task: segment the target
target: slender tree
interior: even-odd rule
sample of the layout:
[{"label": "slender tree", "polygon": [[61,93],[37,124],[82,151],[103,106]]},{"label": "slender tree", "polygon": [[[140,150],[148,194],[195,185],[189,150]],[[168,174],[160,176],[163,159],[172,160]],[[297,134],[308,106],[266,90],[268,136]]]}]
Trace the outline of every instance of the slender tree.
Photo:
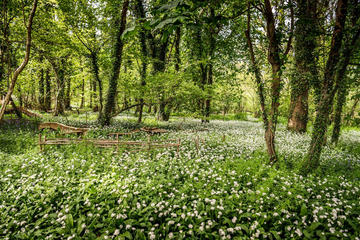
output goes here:
[{"label": "slender tree", "polygon": [[[261,81],[260,71],[255,60],[250,35],[250,14],[248,13],[248,28],[245,33],[249,48],[252,65],[252,69],[255,75],[255,78],[258,85],[258,94],[260,99],[261,107],[265,129],[265,140],[269,157],[272,164],[278,161],[275,149],[275,137],[278,114],[279,114],[280,97],[280,93],[282,85],[281,80],[282,69],[284,65],[284,61],[282,60],[289,52],[292,39],[292,34],[290,33],[287,43],[286,51],[285,49],[284,53],[281,49],[281,40],[280,33],[276,27],[276,22],[273,10],[274,9],[269,0],[265,0],[265,5],[253,5],[260,10],[266,21],[266,30],[268,42],[268,61],[270,64],[272,69],[271,84],[271,106],[268,114],[265,107],[265,98],[264,87]],[[293,29],[293,16],[292,5],[291,8],[291,32]],[[250,11],[250,5],[248,5],[248,12]]]},{"label": "slender tree", "polygon": [[336,13],[335,26],[333,32],[330,50],[325,69],[320,98],[317,108],[317,113],[315,121],[308,155],[303,163],[303,171],[307,172],[311,171],[319,166],[320,155],[323,147],[325,133],[328,125],[328,120],[335,93],[335,78],[336,68],[340,58],[340,54],[339,52],[341,48],[344,32],[345,23],[347,15],[348,0],[338,0],[337,4]]},{"label": "slender tree", "polygon": [[111,77],[109,81],[109,84],[106,101],[102,116],[100,120],[101,125],[110,125],[111,114],[113,109],[115,105],[115,99],[117,88],[118,79],[120,71],[121,63],[122,59],[124,42],[121,37],[125,29],[126,25],[126,18],[129,2],[129,0],[124,0],[120,21],[117,20],[116,26],[120,26],[119,27],[116,37],[116,40],[113,59],[114,59],[112,68]]},{"label": "slender tree", "polygon": [[15,70],[5,98],[0,110],[0,122],[2,121],[5,111],[5,109],[10,100],[12,94],[14,90],[17,79],[20,74],[27,64],[29,60],[30,56],[31,38],[32,29],[32,25],[36,10],[37,6],[38,0],[34,0],[33,2],[32,9],[29,16],[27,23],[27,25],[25,22],[25,26],[27,30],[26,49],[25,53],[25,57],[23,61],[19,67]]}]

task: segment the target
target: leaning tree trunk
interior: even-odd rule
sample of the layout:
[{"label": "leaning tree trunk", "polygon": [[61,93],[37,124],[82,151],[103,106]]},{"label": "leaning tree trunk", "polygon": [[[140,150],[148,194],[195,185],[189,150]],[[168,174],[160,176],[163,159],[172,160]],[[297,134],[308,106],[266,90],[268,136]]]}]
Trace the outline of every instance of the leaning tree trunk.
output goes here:
[{"label": "leaning tree trunk", "polygon": [[317,5],[316,1],[308,0],[298,0],[297,3],[297,19],[295,33],[296,38],[295,47],[295,72],[294,76],[291,80],[291,94],[290,113],[287,126],[288,130],[300,133],[305,133],[307,129],[308,115],[308,106],[309,86],[316,82],[317,78],[316,54],[315,50],[316,46],[316,19]]},{"label": "leaning tree trunk", "polygon": [[340,133],[341,120],[343,109],[343,107],[346,101],[347,90],[345,86],[338,90],[337,97],[335,113],[334,125],[332,134],[331,138],[331,142],[337,145],[339,139]]},{"label": "leaning tree trunk", "polygon": [[341,118],[342,114],[343,106],[345,105],[348,85],[346,75],[347,67],[348,67],[353,50],[356,45],[357,41],[360,36],[360,28],[353,37],[351,42],[350,44],[346,44],[345,50],[343,54],[344,56],[343,61],[341,61],[341,67],[337,74],[336,79],[337,85],[336,87],[338,91],[337,105],[336,105],[334,125],[332,136],[332,143],[333,143],[337,144],[339,139],[340,133]]},{"label": "leaning tree trunk", "polygon": [[12,94],[14,90],[17,79],[20,74],[27,64],[29,60],[30,56],[31,38],[32,26],[33,20],[37,6],[38,0],[34,0],[33,5],[28,21],[26,28],[27,28],[27,33],[26,48],[25,57],[22,63],[15,71],[11,80],[10,87],[9,85],[8,91],[5,98],[0,110],[0,122],[2,121],[5,111],[6,107],[10,100]]},{"label": "leaning tree trunk", "polygon": [[343,32],[344,27],[347,13],[348,0],[339,0],[336,12],[336,20],[332,38],[331,47],[325,70],[323,84],[321,92],[321,97],[317,107],[317,113],[315,121],[308,155],[303,164],[303,169],[305,172],[309,172],[318,167],[320,163],[320,155],[323,147],[323,143],[324,137],[328,124],[328,119],[333,101],[335,92],[334,89],[334,83],[335,79],[336,67],[339,61],[339,52],[341,48],[344,33]]},{"label": "leaning tree trunk", "polygon": [[108,89],[107,99],[102,116],[100,120],[101,125],[110,125],[111,113],[115,105],[115,98],[117,89],[118,77],[119,77],[122,58],[124,44],[121,38],[126,26],[126,16],[129,3],[129,0],[125,0],[123,4],[119,31],[117,32],[115,48],[114,54],[115,53],[112,71]]}]

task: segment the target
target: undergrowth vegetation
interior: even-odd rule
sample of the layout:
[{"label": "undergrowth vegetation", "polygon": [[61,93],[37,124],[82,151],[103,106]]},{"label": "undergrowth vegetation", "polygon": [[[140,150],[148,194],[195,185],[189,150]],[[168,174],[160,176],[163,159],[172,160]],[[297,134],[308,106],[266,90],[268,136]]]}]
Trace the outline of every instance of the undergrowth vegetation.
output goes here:
[{"label": "undergrowth vegetation", "polygon": [[[133,153],[122,151],[114,154],[114,149],[103,149],[84,144],[67,146],[46,146],[45,152],[39,153],[37,125],[33,123],[1,124],[0,141],[0,239],[7,239],[213,239],[359,239],[360,231],[360,131],[348,130],[343,133],[338,147],[326,146],[322,155],[321,166],[313,175],[303,176],[298,174],[301,161],[306,154],[310,140],[309,135],[297,135],[287,131],[280,124],[276,142],[281,163],[277,166],[268,165],[264,143],[262,123],[256,122],[234,121],[212,121],[204,126],[198,120],[178,119],[165,124],[146,117],[144,125],[166,129],[171,132],[158,136],[152,136],[152,140],[181,138],[180,155],[176,156],[176,149],[171,148]],[[117,118],[110,127],[97,128],[89,116],[87,123],[91,128],[86,138],[106,139],[109,132],[127,132],[140,126],[136,125],[136,120],[124,115]],[[80,120],[73,118],[59,118],[55,121],[74,126],[86,125],[83,115]],[[148,136],[144,133],[136,133],[124,140],[145,141]],[[48,138],[56,137],[56,132],[44,131]],[[194,140],[200,138],[198,151]],[[206,128],[210,131],[193,131]]]}]

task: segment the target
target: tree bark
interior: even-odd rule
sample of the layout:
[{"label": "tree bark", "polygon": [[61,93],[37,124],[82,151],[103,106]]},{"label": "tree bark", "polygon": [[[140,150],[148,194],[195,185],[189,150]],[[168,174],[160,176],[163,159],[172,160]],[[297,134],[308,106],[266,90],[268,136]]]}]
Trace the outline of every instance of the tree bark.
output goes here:
[{"label": "tree bark", "polygon": [[66,89],[65,94],[64,105],[65,109],[70,110],[71,108],[71,80],[70,76],[65,80],[66,82]]},{"label": "tree bark", "polygon": [[80,57],[81,72],[82,76],[81,74],[82,78],[81,89],[81,102],[79,108],[80,109],[82,109],[84,107],[85,99],[85,79],[83,75],[83,70],[84,72],[82,64],[82,58]]},{"label": "tree bark", "polygon": [[348,84],[346,76],[347,68],[350,62],[350,59],[360,36],[360,28],[354,35],[350,44],[346,44],[345,49],[342,60],[339,65],[340,65],[340,69],[337,73],[336,78],[336,83],[335,90],[337,90],[337,103],[336,107],[335,114],[334,126],[332,136],[332,143],[337,145],[339,138],[340,134],[341,118],[344,104],[345,106]]},{"label": "tree bark", "polygon": [[348,116],[348,119],[346,123],[348,126],[349,124],[350,119],[353,119],[355,114],[356,107],[359,102],[360,99],[358,97],[354,102],[350,112]]},{"label": "tree bark", "polygon": [[317,113],[314,125],[314,129],[312,135],[308,156],[303,163],[303,170],[308,173],[319,166],[320,155],[322,150],[323,145],[323,141],[326,129],[328,125],[327,123],[334,97],[334,84],[336,69],[336,67],[339,61],[339,52],[341,48],[344,33],[344,29],[347,11],[348,0],[339,0],[338,5],[336,11],[336,18],[335,27],[333,33],[330,51],[325,70],[321,93],[320,100],[317,107]]},{"label": "tree bark", "polygon": [[[143,112],[144,100],[142,96],[144,95],[143,88],[144,88],[146,84],[145,77],[146,79],[147,59],[148,53],[146,43],[146,31],[144,27],[141,27],[139,34],[140,45],[142,57],[142,63],[140,75],[141,79],[140,86],[141,84],[141,96],[139,101],[140,105],[138,111],[139,109],[138,123],[142,123],[142,116]],[[137,0],[135,4],[135,12],[137,20],[141,23],[145,20],[139,20],[141,19],[145,19],[145,14],[143,5],[142,0]]]},{"label": "tree bark", "polygon": [[180,55],[180,44],[181,32],[180,25],[176,30],[175,35],[176,39],[175,40],[175,71],[178,72],[180,68],[180,62],[181,64]]},{"label": "tree bark", "polygon": [[64,74],[65,76],[64,69],[64,59],[61,59],[61,63],[58,65],[53,61],[51,62],[53,67],[54,74],[56,79],[57,86],[57,90],[55,102],[54,116],[57,116],[63,114],[65,111],[64,94],[65,96],[65,85]]},{"label": "tree bark", "polygon": [[26,28],[27,28],[27,33],[26,48],[25,57],[22,63],[15,71],[11,80],[10,87],[9,85],[8,91],[5,98],[0,110],[0,122],[2,121],[5,111],[5,109],[9,101],[14,90],[17,79],[20,74],[27,64],[29,60],[30,56],[31,38],[33,19],[34,18],[37,6],[38,0],[34,0],[33,5],[28,21]]},{"label": "tree bark", "polygon": [[51,108],[51,84],[50,73],[50,69],[47,69],[46,72],[45,83],[46,81],[46,90],[45,101],[44,106],[45,104],[45,110],[50,110]]},{"label": "tree bark", "polygon": [[305,133],[307,129],[308,115],[308,106],[309,86],[317,82],[318,77],[316,62],[316,31],[317,2],[310,0],[297,0],[297,19],[295,33],[296,38],[295,47],[295,71],[294,76],[291,80],[291,95],[290,112],[287,127],[288,129],[298,133]]},{"label": "tree bark", "polygon": [[[38,97],[39,109],[43,111],[45,110],[45,106],[44,104],[45,100],[44,98],[45,94],[44,81],[44,70],[42,66],[39,73],[39,83],[38,87],[39,95]],[[44,57],[40,56],[40,63],[43,63],[43,58]]]},{"label": "tree bark", "polygon": [[94,87],[94,93],[96,90],[96,82],[98,83],[99,87],[99,110],[98,121],[99,119],[100,121],[103,108],[103,98],[102,93],[103,91],[102,82],[99,76],[98,56],[97,52],[91,52],[91,56],[92,70],[95,80]]},{"label": "tree bark", "polygon": [[117,33],[116,40],[115,49],[114,54],[115,52],[114,59],[112,73],[109,83],[107,99],[102,116],[100,120],[101,125],[109,125],[110,123],[112,109],[114,108],[115,104],[115,99],[117,88],[118,79],[120,71],[121,64],[124,44],[121,38],[121,36],[125,29],[126,25],[126,16],[129,3],[129,0],[124,0],[121,16],[120,27]]}]

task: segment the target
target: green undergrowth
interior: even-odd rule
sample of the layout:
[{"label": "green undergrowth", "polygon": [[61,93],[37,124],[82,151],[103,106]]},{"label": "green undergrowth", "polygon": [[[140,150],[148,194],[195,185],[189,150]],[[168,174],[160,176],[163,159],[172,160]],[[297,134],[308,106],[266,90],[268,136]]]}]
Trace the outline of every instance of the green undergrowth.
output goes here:
[{"label": "green undergrowth", "polygon": [[[286,131],[284,125],[279,125],[276,143],[280,161],[276,167],[268,164],[264,143],[262,123],[256,122],[234,121],[213,121],[205,125],[190,119],[173,119],[168,123],[157,122],[151,117],[145,118],[143,125],[136,125],[136,119],[124,115],[116,119],[110,127],[97,128],[95,120],[89,120],[86,124],[83,118],[59,118],[55,120],[74,126],[89,125],[90,131],[85,138],[108,139],[109,132],[127,132],[142,126],[154,126],[169,130],[167,134],[152,136],[152,140],[169,139],[181,139],[180,155],[176,155],[176,148],[158,149],[149,152],[129,153],[125,151],[114,153],[114,149],[104,149],[85,144],[66,146],[46,146],[45,151],[40,153],[37,144],[39,131],[34,123],[0,124],[0,239],[205,239],[356,239],[360,234],[360,165],[359,150],[360,132],[354,130],[344,131],[338,147],[325,146],[319,169],[311,175],[303,176],[298,174],[301,161],[306,154],[310,140],[309,135],[299,135]],[[147,141],[148,136],[144,133],[137,133],[123,140]],[[51,139],[56,137],[56,132],[46,131],[41,133]],[[195,141],[199,137],[198,151]],[[203,129],[209,130],[196,132]]]}]

